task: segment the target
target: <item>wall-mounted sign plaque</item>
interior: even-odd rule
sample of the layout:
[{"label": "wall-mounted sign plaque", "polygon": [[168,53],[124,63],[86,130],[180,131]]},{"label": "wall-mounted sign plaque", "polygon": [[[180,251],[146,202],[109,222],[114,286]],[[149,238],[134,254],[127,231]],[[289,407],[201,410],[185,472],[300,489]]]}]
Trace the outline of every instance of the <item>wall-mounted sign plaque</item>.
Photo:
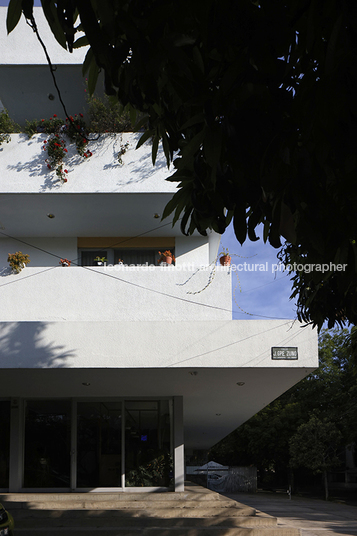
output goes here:
[{"label": "wall-mounted sign plaque", "polygon": [[272,359],[275,360],[283,359],[284,360],[297,360],[298,358],[298,348],[296,347],[273,347],[271,348],[272,354]]}]

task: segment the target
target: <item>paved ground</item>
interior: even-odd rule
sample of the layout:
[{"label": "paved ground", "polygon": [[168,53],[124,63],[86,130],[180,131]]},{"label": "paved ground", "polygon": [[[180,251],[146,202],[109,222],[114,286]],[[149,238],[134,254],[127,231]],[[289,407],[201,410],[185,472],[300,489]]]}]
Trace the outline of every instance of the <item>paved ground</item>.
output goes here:
[{"label": "paved ground", "polygon": [[288,526],[302,529],[302,536],[357,536],[357,506],[353,506],[315,499],[302,498],[293,496],[290,500],[287,495],[270,493],[244,494],[224,494],[242,503],[253,507],[260,511],[278,518],[278,524],[281,526]]}]

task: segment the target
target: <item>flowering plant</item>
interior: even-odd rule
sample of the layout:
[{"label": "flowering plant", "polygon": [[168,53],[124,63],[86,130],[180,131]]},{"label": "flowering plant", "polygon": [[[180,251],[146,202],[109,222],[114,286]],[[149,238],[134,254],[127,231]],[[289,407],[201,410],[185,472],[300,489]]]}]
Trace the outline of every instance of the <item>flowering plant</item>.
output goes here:
[{"label": "flowering plant", "polygon": [[55,169],[57,177],[64,182],[67,182],[66,174],[68,173],[67,169],[64,169],[63,160],[68,151],[66,147],[65,135],[75,144],[79,155],[85,158],[92,156],[92,152],[87,149],[88,142],[87,137],[87,128],[81,112],[79,115],[69,116],[65,122],[61,119],[57,118],[56,113],[48,120],[35,121],[27,124],[27,132],[30,136],[36,132],[43,132],[51,135],[44,143],[43,148],[48,154],[46,161],[48,169]]},{"label": "flowering plant", "polygon": [[79,115],[75,114],[75,116],[69,116],[69,118],[66,118],[66,132],[71,141],[73,141],[76,145],[77,150],[78,154],[86,158],[92,156],[92,152],[86,149],[88,142],[87,137],[87,127],[85,122],[83,118],[83,114],[80,113]]},{"label": "flowering plant", "polygon": [[95,256],[94,262],[100,262],[102,263],[107,262],[107,258],[98,256],[96,258]]},{"label": "flowering plant", "polygon": [[167,258],[169,257],[172,258],[172,262],[175,262],[175,257],[170,250],[165,250],[167,251],[161,252],[159,251],[160,258],[158,259],[158,263],[167,262]]},{"label": "flowering plant", "polygon": [[71,261],[66,258],[62,259],[60,259],[59,264],[61,264],[63,266],[69,266],[71,265]]},{"label": "flowering plant", "polygon": [[48,155],[48,159],[46,159],[47,167],[50,169],[55,168],[56,174],[62,181],[67,182],[66,173],[67,175],[68,171],[63,169],[63,159],[67,151],[65,140],[57,134],[55,134],[48,139],[44,141],[43,149],[47,151]]},{"label": "flowering plant", "polygon": [[28,254],[24,254],[20,251],[17,252],[12,254],[8,254],[8,258],[7,261],[8,261],[13,272],[18,273],[30,262],[29,256]]}]

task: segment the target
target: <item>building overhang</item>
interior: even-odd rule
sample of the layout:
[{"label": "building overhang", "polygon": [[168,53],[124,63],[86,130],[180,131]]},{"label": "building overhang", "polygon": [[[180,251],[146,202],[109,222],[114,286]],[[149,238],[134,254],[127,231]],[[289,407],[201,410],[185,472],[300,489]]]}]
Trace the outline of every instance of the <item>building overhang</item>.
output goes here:
[{"label": "building overhang", "polygon": [[[185,446],[189,448],[209,448],[315,369],[317,365],[317,334],[309,327],[303,328],[288,321],[250,321],[162,322],[48,322],[1,323],[2,349],[2,396],[9,397],[35,398],[138,397],[142,398],[182,396],[184,405]],[[296,348],[297,359],[272,359],[272,348]]]}]

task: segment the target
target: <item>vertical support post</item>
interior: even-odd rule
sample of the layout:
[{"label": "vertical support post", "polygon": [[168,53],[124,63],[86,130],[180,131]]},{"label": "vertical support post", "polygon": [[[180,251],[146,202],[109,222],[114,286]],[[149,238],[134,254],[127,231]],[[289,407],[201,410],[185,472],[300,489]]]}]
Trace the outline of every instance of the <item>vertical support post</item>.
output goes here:
[{"label": "vertical support post", "polygon": [[174,486],[175,492],[180,492],[184,491],[184,474],[185,470],[184,461],[184,438],[183,415],[183,396],[176,396],[173,401],[174,403],[174,474]]},{"label": "vertical support post", "polygon": [[77,401],[72,399],[71,404],[71,435],[70,468],[70,487],[73,492],[77,487]]},{"label": "vertical support post", "polygon": [[24,442],[23,431],[23,425],[24,403],[22,399],[18,398],[12,398],[11,401],[10,436],[10,449],[9,472],[9,492],[18,492],[22,489],[23,475],[23,446]]},{"label": "vertical support post", "polygon": [[121,407],[122,416],[121,419],[122,423],[121,432],[121,486],[123,490],[124,492],[125,490],[125,454],[126,438],[125,431],[126,433],[125,424],[126,417],[125,406],[125,400],[122,400]]}]

